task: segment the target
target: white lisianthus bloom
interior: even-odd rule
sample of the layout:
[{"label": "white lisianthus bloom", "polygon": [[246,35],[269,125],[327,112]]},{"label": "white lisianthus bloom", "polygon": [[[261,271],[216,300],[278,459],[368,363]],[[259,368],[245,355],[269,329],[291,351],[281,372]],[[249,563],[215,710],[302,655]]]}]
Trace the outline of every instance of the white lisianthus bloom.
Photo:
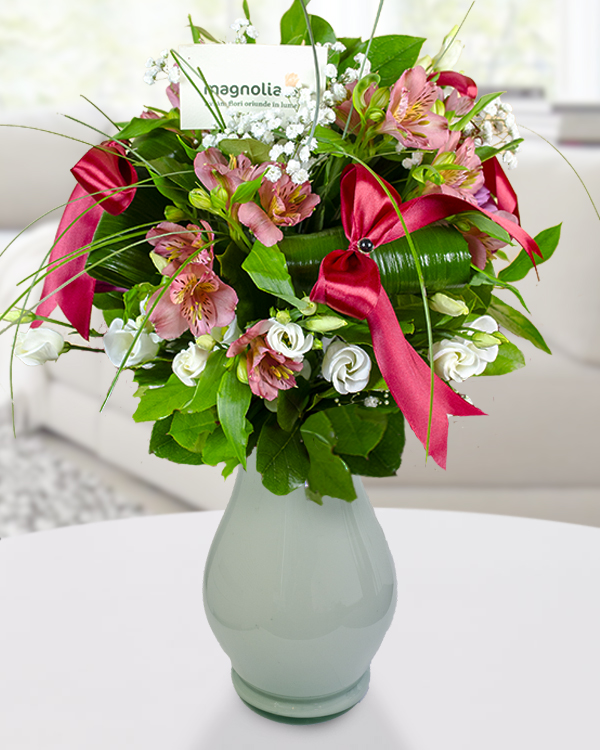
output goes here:
[{"label": "white lisianthus bloom", "polygon": [[[121,318],[115,318],[111,323],[108,330],[103,338],[104,349],[113,365],[120,367],[138,331],[138,327],[135,320],[129,319],[125,325]],[[153,359],[157,354],[161,339],[156,333],[143,331],[140,335],[125,363],[125,367],[131,367]]]},{"label": "white lisianthus bloom", "polygon": [[301,327],[297,323],[289,322],[284,324],[272,318],[272,324],[266,335],[266,340],[270,347],[277,352],[284,355],[289,358],[299,362],[312,347],[313,343],[313,336],[310,334],[306,335]]},{"label": "white lisianthus bloom", "polygon": [[[457,337],[450,340],[446,339],[435,343],[433,347],[433,355],[434,367],[436,374],[443,379],[461,382],[472,376],[482,374],[488,364],[496,359],[498,352],[498,345],[483,347],[476,346],[474,342],[465,338]],[[469,328],[486,334],[491,334],[498,331],[498,324],[490,315],[484,315],[469,323]]]},{"label": "white lisianthus bloom", "polygon": [[367,353],[361,348],[355,345],[350,345],[340,340],[334,340],[327,348],[323,359],[322,368],[323,377],[331,383],[337,392],[341,394],[356,393],[365,388],[369,380],[371,368],[371,360]]},{"label": "white lisianthus bloom", "polygon": [[64,340],[61,334],[49,328],[41,327],[24,331],[18,331],[15,349],[15,355],[23,362],[28,365],[32,366],[44,364],[47,361],[56,361],[63,350],[64,344]]},{"label": "white lisianthus bloom", "polygon": [[194,342],[190,342],[188,348],[179,352],[175,357],[172,365],[173,371],[182,382],[188,386],[196,386],[196,380],[204,370],[211,351],[199,346]]}]

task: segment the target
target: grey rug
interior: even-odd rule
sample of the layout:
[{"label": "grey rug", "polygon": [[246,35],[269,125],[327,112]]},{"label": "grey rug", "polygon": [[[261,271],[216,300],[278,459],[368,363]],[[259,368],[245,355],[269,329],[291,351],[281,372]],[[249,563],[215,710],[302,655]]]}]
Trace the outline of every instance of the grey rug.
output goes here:
[{"label": "grey rug", "polygon": [[10,425],[0,425],[0,537],[8,537],[35,531],[42,531],[64,526],[143,515],[145,509],[121,498],[97,477],[79,468],[74,464],[53,453],[36,434],[20,435],[15,439]]}]

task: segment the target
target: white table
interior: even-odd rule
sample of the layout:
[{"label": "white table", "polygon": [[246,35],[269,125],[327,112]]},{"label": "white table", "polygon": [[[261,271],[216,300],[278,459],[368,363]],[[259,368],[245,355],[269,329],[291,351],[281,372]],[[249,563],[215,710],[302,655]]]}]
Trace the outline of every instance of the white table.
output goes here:
[{"label": "white table", "polygon": [[281,725],[258,716],[239,700],[230,681],[229,664],[205,622],[201,598],[203,564],[221,512],[207,512],[116,521],[43,533],[0,541],[0,748],[7,750],[317,750],[328,748],[391,750],[597,750],[600,746],[600,529],[542,521],[460,513],[387,509],[377,511],[396,560],[400,597],[394,623],[372,665],[371,687],[364,700],[347,714],[326,723],[304,726]]}]

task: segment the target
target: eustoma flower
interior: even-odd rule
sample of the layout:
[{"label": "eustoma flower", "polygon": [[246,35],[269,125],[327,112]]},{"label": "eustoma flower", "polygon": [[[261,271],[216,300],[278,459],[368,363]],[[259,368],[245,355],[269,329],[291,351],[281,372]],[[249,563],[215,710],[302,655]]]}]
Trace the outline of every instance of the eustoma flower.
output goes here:
[{"label": "eustoma flower", "polygon": [[276,351],[268,342],[267,335],[274,322],[270,320],[262,320],[257,323],[230,346],[227,352],[227,357],[233,357],[246,351],[247,363],[248,383],[252,392],[256,395],[271,401],[277,397],[279,390],[287,390],[296,386],[295,373],[299,372],[304,368],[302,362]]}]

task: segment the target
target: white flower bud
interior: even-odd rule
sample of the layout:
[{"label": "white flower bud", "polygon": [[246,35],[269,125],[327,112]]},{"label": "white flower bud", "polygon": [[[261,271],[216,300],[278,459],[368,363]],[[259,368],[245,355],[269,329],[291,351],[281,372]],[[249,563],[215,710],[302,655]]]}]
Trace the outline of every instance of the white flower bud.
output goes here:
[{"label": "white flower bud", "polygon": [[[104,348],[112,364],[119,368],[123,363],[126,355],[137,333],[138,329],[135,320],[129,320],[125,325],[123,319],[115,318],[110,325],[108,330],[103,339]],[[124,366],[129,367],[135,366],[153,359],[157,354],[161,338],[155,333],[141,332]]]},{"label": "white flower bud", "polygon": [[469,310],[468,306],[461,300],[454,299],[442,293],[437,292],[429,300],[429,307],[433,310],[442,314],[448,315],[455,317],[468,314]]},{"label": "white flower bud", "polygon": [[187,386],[196,386],[196,380],[205,368],[208,359],[211,351],[199,346],[195,342],[190,342],[188,348],[179,352],[175,357],[172,365],[173,371],[178,378]]},{"label": "white flower bud", "polygon": [[23,362],[28,365],[33,366],[43,364],[47,361],[56,361],[62,352],[64,345],[64,340],[61,334],[49,328],[41,327],[18,332],[15,349],[15,355]]},{"label": "white flower bud", "polygon": [[355,345],[349,345],[342,341],[338,340],[330,343],[323,358],[322,369],[323,377],[330,382],[338,393],[345,394],[358,392],[365,388],[369,380],[371,368],[371,361],[367,353],[361,348]]}]

